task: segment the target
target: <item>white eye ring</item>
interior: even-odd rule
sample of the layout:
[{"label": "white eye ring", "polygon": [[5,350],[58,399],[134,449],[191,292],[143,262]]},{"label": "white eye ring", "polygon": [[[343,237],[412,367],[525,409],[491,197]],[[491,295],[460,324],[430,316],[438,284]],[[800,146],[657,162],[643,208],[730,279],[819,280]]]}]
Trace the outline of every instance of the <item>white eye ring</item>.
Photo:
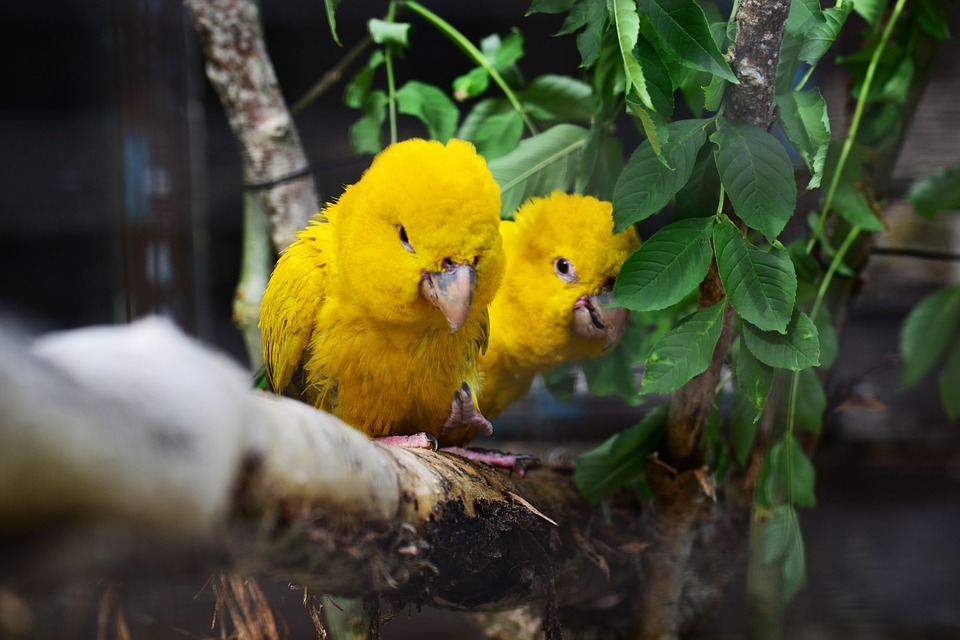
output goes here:
[{"label": "white eye ring", "polygon": [[572,263],[568,260],[562,257],[559,257],[554,260],[553,264],[555,272],[560,279],[569,283],[574,283],[578,281],[578,277]]},{"label": "white eye ring", "polygon": [[397,229],[399,234],[400,241],[404,248],[411,253],[415,254],[416,253],[409,241],[405,228],[401,225],[397,225]]}]

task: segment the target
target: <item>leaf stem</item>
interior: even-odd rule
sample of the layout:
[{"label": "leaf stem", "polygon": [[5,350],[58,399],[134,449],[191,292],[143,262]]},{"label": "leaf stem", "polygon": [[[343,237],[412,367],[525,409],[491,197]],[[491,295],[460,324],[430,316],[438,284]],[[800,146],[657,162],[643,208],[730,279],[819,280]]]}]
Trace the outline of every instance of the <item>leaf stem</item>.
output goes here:
[{"label": "leaf stem", "polygon": [[870,60],[851,121],[851,125],[845,139],[837,165],[833,173],[823,208],[816,227],[806,247],[807,255],[811,252],[823,228],[840,180],[845,165],[859,129],[861,119],[878,64],[899,18],[905,4],[905,0],[897,0],[893,10]]},{"label": "leaf stem", "polygon": [[473,43],[454,27],[439,16],[417,2],[413,0],[397,0],[396,4],[401,4],[417,13],[424,18],[455,44],[476,64],[484,69],[501,89],[514,109],[521,117],[531,135],[536,135],[538,130],[515,93],[497,70],[476,47]]}]

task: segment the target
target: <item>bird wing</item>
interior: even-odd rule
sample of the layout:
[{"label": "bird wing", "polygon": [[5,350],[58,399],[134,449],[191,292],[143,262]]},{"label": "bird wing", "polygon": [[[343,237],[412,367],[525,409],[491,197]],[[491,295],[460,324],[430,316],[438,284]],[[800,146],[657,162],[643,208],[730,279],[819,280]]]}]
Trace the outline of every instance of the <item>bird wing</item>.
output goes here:
[{"label": "bird wing", "polygon": [[[294,373],[301,367],[309,341],[317,324],[317,317],[326,297],[329,256],[324,254],[315,236],[304,233],[281,256],[271,277],[261,305],[260,324],[263,353],[268,377],[274,391],[281,394],[293,381]],[[317,228],[309,226],[308,231]]]}]

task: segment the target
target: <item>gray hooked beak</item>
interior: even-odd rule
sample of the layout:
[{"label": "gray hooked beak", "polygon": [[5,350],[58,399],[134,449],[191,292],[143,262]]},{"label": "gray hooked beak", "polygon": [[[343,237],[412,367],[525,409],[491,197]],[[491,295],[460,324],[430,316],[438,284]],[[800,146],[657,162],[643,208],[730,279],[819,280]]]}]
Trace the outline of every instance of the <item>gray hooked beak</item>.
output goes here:
[{"label": "gray hooked beak", "polygon": [[613,292],[605,292],[601,294],[582,295],[576,302],[574,306],[574,315],[571,325],[571,332],[575,335],[590,339],[605,339],[604,352],[617,345],[624,334],[629,316],[629,312],[626,308],[609,306],[613,301]]},{"label": "gray hooked beak", "polygon": [[476,280],[476,272],[474,266],[467,264],[457,264],[445,259],[442,272],[422,272],[419,289],[422,296],[436,306],[445,315],[451,334],[455,333],[463,326],[469,312],[474,292]]}]

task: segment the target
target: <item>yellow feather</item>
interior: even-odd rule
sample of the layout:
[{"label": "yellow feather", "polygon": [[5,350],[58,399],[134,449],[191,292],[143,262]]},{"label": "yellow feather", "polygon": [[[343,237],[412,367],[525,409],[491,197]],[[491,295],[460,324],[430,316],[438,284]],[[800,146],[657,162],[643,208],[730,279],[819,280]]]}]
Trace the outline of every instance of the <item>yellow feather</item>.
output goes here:
[{"label": "yellow feather", "polygon": [[[480,396],[480,410],[489,418],[498,414],[509,404],[527,393],[536,374],[547,372],[562,363],[600,355],[605,341],[577,336],[571,332],[574,305],[581,296],[599,293],[612,284],[627,256],[640,245],[633,228],[619,234],[613,234],[612,204],[589,196],[571,195],[558,191],[546,197],[530,199],[516,211],[513,222],[504,221],[501,226],[507,263],[507,272],[500,290],[490,308],[491,330],[488,351],[481,361],[484,383]],[[555,272],[554,261],[562,256],[576,269],[577,283],[564,282]]]},{"label": "yellow feather", "polygon": [[[476,390],[479,386],[478,356],[488,330],[487,309],[503,277],[504,258],[499,226],[499,190],[484,161],[469,143],[452,139],[446,146],[436,141],[408,140],[384,149],[357,183],[349,185],[336,203],[327,206],[280,257],[263,298],[260,323],[267,371],[274,390],[290,392],[335,414],[372,437],[430,432],[437,435],[450,411],[452,396],[464,381]],[[444,260],[476,265],[476,286],[465,324],[453,335],[442,312],[419,293],[422,274],[441,270]],[[402,224],[413,252],[404,247],[397,230]],[[474,434],[464,433],[440,444],[459,444]]]}]

